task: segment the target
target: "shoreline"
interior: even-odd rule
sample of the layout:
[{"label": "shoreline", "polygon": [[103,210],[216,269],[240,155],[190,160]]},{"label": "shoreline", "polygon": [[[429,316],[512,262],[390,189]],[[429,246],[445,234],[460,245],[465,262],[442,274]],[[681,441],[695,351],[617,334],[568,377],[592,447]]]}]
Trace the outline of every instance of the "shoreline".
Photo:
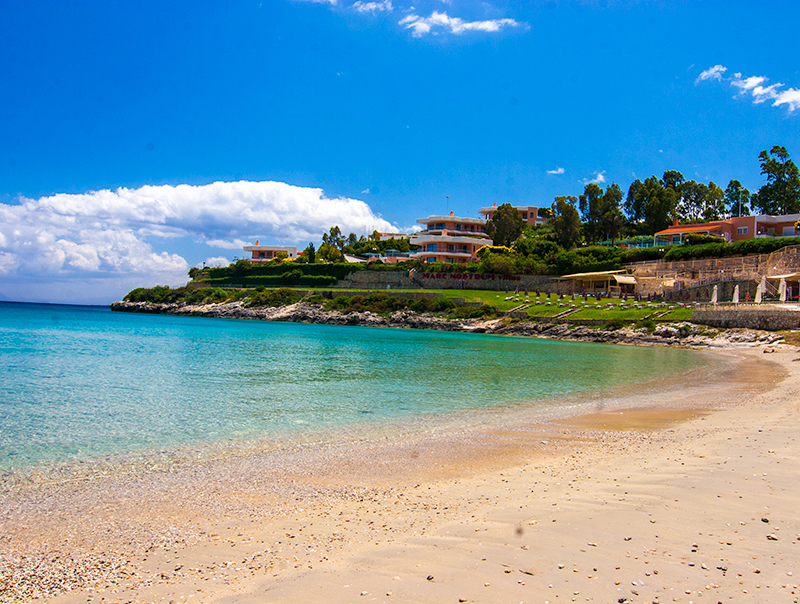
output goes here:
[{"label": "shoreline", "polygon": [[[737,352],[739,385],[744,401],[719,388],[716,410],[697,407],[698,391],[677,389],[661,407],[628,411],[616,409],[533,425],[503,425],[451,434],[450,440],[374,440],[318,450],[316,459],[302,452],[285,457],[282,468],[264,457],[248,456],[153,473],[145,478],[119,477],[111,489],[108,483],[35,490],[4,512],[5,536],[0,554],[4,580],[18,570],[16,587],[5,583],[0,596],[8,601],[28,601],[36,584],[53,595],[70,586],[70,592],[42,597],[46,602],[153,602],[191,596],[194,602],[306,601],[391,601],[390,590],[399,601],[458,600],[467,568],[502,551],[513,564],[502,568],[469,594],[468,601],[496,601],[518,596],[516,590],[539,582],[541,556],[573,538],[572,532],[553,534],[553,541],[519,543],[518,526],[528,535],[537,529],[517,518],[516,508],[543,518],[553,492],[566,493],[562,477],[576,473],[570,491],[581,481],[578,509],[591,512],[606,483],[579,476],[607,464],[620,464],[635,481],[646,477],[648,467],[629,463],[631,451],[645,451],[663,458],[665,449],[685,455],[686,447],[706,445],[696,438],[697,431],[718,436],[739,430],[746,440],[755,432],[754,412],[769,411],[761,420],[787,413],[774,399],[785,399],[800,368],[790,362],[797,352],[782,345],[777,353],[765,358],[759,350]],[[548,587],[542,585],[518,598],[524,601],[558,601]],[[495,536],[482,546],[464,538],[479,517],[481,531]],[[443,546],[449,566],[424,570]],[[529,493],[512,505],[503,498]],[[462,542],[447,535],[450,526],[461,535]],[[572,555],[580,557],[588,551],[585,542]],[[483,552],[477,562],[469,557],[474,549]],[[357,586],[357,579],[364,589],[349,591],[341,585]],[[788,401],[797,409],[796,387]],[[598,530],[584,519],[584,531]],[[26,524],[25,514],[39,522]]]},{"label": "shoreline", "polygon": [[201,305],[161,304],[146,302],[115,302],[109,306],[113,312],[122,312],[215,318],[294,322],[319,324],[435,330],[546,338],[573,341],[644,346],[673,346],[697,348],[725,348],[758,345],[770,345],[780,341],[782,337],[770,332],[739,328],[713,328],[686,322],[661,324],[651,333],[645,328],[636,329],[633,325],[611,330],[555,323],[527,321],[508,321],[504,318],[490,319],[449,319],[429,313],[418,313],[408,310],[395,312],[387,318],[368,311],[344,313],[337,311],[326,311],[320,306],[301,301],[292,305],[277,307],[245,307],[239,302]]}]

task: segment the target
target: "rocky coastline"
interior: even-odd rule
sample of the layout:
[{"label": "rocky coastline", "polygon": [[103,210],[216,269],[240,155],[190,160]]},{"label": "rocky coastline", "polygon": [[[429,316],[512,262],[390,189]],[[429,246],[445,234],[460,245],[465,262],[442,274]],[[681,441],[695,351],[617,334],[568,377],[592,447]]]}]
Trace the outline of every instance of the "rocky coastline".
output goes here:
[{"label": "rocky coastline", "polygon": [[489,320],[475,319],[450,319],[430,313],[418,313],[408,310],[398,311],[386,317],[368,311],[345,313],[325,310],[321,306],[302,302],[280,307],[246,307],[240,302],[200,305],[162,304],[147,302],[116,302],[110,305],[111,311],[237,319],[311,323],[318,324],[423,329],[517,336],[530,336],[563,340],[645,346],[674,346],[698,348],[715,348],[768,346],[781,342],[782,336],[771,332],[748,329],[717,329],[686,322],[659,324],[652,333],[645,328],[624,327],[617,330],[559,323],[512,320],[504,317]]}]

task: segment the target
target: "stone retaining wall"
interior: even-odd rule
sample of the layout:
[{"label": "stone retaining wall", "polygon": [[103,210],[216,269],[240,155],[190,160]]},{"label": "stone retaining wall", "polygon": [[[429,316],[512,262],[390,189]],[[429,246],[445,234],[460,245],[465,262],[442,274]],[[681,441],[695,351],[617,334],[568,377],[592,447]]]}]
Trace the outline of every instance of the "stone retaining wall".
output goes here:
[{"label": "stone retaining wall", "polygon": [[359,271],[352,273],[337,284],[337,288],[362,288],[383,289],[406,288],[439,289],[458,289],[512,291],[518,287],[522,290],[556,292],[557,282],[553,281],[553,277],[546,275],[499,275],[495,274],[446,272],[441,273],[429,272],[419,269],[410,271]]},{"label": "stone retaining wall", "polygon": [[791,310],[772,307],[762,308],[755,306],[741,306],[736,308],[730,307],[700,309],[692,310],[692,322],[720,328],[741,328],[774,331],[800,328],[800,310]]}]

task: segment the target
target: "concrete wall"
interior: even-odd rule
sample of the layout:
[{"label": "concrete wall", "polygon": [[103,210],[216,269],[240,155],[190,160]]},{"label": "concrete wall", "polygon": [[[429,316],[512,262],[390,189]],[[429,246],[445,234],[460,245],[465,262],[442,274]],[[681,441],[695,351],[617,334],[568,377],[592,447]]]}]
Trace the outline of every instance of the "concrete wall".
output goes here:
[{"label": "concrete wall", "polygon": [[716,309],[699,309],[693,310],[692,317],[693,322],[721,328],[742,328],[768,330],[770,331],[800,328],[800,310],[790,310],[767,306],[746,305],[737,307],[724,307]]}]

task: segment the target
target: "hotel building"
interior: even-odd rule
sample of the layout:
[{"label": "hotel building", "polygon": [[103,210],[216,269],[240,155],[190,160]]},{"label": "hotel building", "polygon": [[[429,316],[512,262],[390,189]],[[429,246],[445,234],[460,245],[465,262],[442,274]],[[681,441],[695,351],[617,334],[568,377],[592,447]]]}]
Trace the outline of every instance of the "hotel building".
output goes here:
[{"label": "hotel building", "polygon": [[694,234],[705,234],[722,237],[728,242],[734,242],[746,239],[776,237],[790,237],[798,235],[794,226],[800,217],[800,213],[791,215],[775,216],[768,215],[733,217],[729,219],[704,223],[680,224],[676,219],[671,227],[655,233],[654,242],[655,246],[681,244],[686,236]]},{"label": "hotel building", "polygon": [[453,211],[447,216],[431,216],[416,221],[426,226],[425,230],[412,235],[410,241],[411,245],[420,246],[420,251],[410,253],[411,258],[423,260],[427,262],[468,263],[477,261],[476,251],[486,245],[492,245],[492,240],[485,232],[486,219],[476,218],[455,217]]}]

